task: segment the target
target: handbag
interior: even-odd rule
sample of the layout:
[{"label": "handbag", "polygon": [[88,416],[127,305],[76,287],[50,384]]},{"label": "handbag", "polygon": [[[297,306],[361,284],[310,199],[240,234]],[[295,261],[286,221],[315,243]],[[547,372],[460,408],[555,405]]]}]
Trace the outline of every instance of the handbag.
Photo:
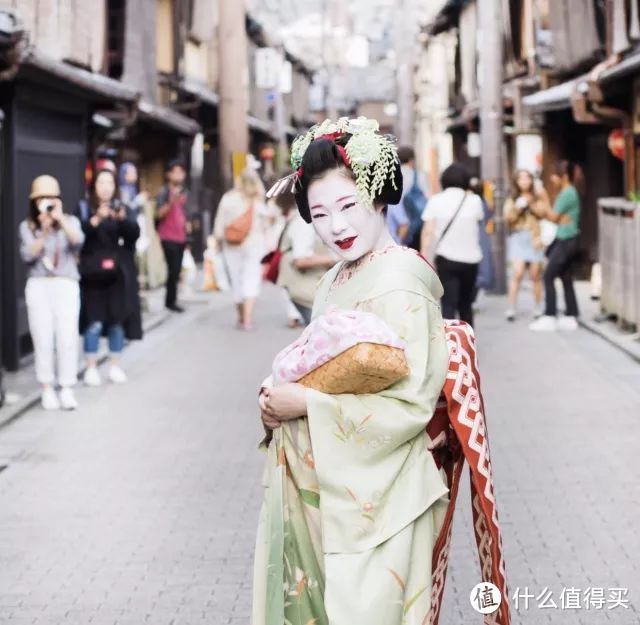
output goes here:
[{"label": "handbag", "polygon": [[372,313],[337,309],[330,309],[309,324],[298,340],[280,352],[274,359],[272,377],[274,386],[288,382],[297,382],[309,388],[331,394],[351,393],[356,394],[380,392],[408,376],[409,371],[404,350],[406,345],[384,321]]},{"label": "handbag", "polygon": [[244,213],[225,227],[224,236],[226,242],[233,245],[238,245],[242,244],[250,232],[253,220],[253,204],[251,204]]},{"label": "handbag", "polygon": [[290,222],[287,222],[284,227],[278,241],[276,248],[264,256],[261,260],[261,264],[264,265],[263,275],[263,279],[276,284],[278,280],[281,260],[284,255],[291,250],[291,246],[286,250],[281,250],[282,243]]},{"label": "handbag", "polygon": [[88,282],[106,284],[114,282],[117,278],[120,268],[119,261],[116,254],[112,251],[97,251],[89,255],[82,256],[79,265],[79,271],[82,279]]}]

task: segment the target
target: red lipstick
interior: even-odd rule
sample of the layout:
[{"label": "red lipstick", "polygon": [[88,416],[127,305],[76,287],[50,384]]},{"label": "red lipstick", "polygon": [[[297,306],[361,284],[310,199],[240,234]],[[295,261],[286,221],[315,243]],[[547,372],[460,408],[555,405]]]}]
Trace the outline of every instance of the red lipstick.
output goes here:
[{"label": "red lipstick", "polygon": [[338,240],[334,243],[343,250],[346,250],[352,247],[353,244],[357,237],[358,236],[353,236],[355,237],[350,237],[342,240]]}]

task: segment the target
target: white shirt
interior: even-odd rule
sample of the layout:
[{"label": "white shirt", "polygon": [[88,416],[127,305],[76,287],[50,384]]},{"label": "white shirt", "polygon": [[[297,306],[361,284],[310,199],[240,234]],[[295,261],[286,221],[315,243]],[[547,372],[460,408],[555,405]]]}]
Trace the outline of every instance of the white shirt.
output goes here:
[{"label": "white shirt", "polygon": [[313,225],[305,222],[299,214],[296,213],[288,227],[288,235],[292,243],[292,258],[296,260],[311,257],[315,255],[315,251],[318,239]]},{"label": "white shirt", "polygon": [[422,216],[423,221],[434,221],[433,235],[438,242],[435,253],[449,260],[466,263],[479,263],[482,259],[482,252],[479,241],[480,231],[480,224],[483,219],[483,208],[481,200],[476,194],[467,193],[462,206],[459,212],[445,236],[440,240],[444,229],[451,220],[462,200],[464,191],[459,188],[449,188],[430,198]]}]

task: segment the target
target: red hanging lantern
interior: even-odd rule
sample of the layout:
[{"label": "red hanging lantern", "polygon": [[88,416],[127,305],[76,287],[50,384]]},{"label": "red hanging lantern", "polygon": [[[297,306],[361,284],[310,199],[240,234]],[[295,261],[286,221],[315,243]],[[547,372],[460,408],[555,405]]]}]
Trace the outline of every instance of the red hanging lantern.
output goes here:
[{"label": "red hanging lantern", "polygon": [[261,148],[259,154],[259,158],[264,161],[274,160],[275,156],[275,149],[270,145],[266,145]]},{"label": "red hanging lantern", "polygon": [[85,184],[86,188],[90,188],[93,180],[93,173],[94,175],[93,166],[91,160],[87,160],[85,165],[84,176]]},{"label": "red hanging lantern", "polygon": [[624,134],[623,130],[618,128],[613,130],[609,133],[608,140],[608,147],[613,156],[623,161],[625,157],[625,141]]}]

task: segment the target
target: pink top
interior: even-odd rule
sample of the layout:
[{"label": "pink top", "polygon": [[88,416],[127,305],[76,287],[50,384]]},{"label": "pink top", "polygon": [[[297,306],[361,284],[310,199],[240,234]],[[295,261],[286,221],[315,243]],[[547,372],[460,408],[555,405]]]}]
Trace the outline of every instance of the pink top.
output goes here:
[{"label": "pink top", "polygon": [[184,208],[186,203],[186,195],[181,195],[171,201],[171,206],[169,211],[165,217],[161,219],[158,225],[157,230],[159,237],[162,241],[168,241],[182,243],[186,243],[186,216]]}]

